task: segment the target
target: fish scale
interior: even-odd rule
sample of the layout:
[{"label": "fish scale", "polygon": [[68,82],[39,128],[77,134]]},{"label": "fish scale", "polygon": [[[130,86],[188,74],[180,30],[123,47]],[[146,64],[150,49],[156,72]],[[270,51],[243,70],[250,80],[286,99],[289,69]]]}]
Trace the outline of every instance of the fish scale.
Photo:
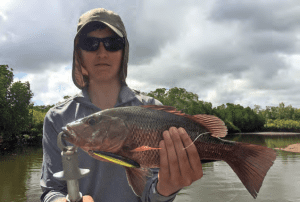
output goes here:
[{"label": "fish scale", "polygon": [[[124,166],[129,184],[136,195],[141,196],[146,183],[146,178],[150,172],[149,168],[159,168],[160,164],[159,147],[159,143],[163,138],[163,132],[170,129],[170,127],[184,128],[195,146],[197,150],[202,163],[204,163],[220,160],[225,161],[233,170],[237,175],[251,195],[256,198],[265,177],[276,158],[276,152],[269,148],[257,145],[224,140],[220,138],[227,136],[227,129],[223,121],[215,116],[202,114],[194,115],[188,115],[176,110],[176,108],[168,106],[144,105],[140,106],[121,107],[104,110],[90,115],[82,119],[75,124],[73,123],[68,124],[63,129],[66,134],[65,139],[86,151],[94,158],[98,160],[104,160],[96,155],[97,151],[101,151],[102,154],[106,154],[118,160],[113,162],[125,162]],[[132,161],[141,167],[129,167]],[[86,146],[89,142],[91,146]]]}]

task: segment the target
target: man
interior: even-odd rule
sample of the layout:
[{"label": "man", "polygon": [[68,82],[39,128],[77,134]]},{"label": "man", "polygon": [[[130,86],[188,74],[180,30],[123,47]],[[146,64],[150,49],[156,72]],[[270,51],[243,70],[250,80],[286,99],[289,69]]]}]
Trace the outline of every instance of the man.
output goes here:
[{"label": "man", "polygon": [[[73,71],[72,73],[74,84],[83,91],[50,109],[45,118],[44,125],[43,148],[44,154],[41,181],[41,186],[44,193],[41,197],[41,201],[66,201],[66,183],[52,178],[54,173],[62,170],[60,151],[56,144],[58,132],[62,132],[60,128],[68,123],[101,110],[115,107],[145,105],[149,104],[162,105],[159,101],[147,96],[141,95],[128,88],[126,82],[129,45],[124,25],[120,17],[113,12],[105,9],[93,9],[80,17],[74,43]],[[91,172],[79,181],[80,190],[84,196],[82,201],[152,201],[173,201],[179,190],[197,180],[203,176],[201,162],[194,144],[185,150],[182,149],[192,143],[185,129],[172,127],[163,133],[164,140],[160,141],[160,169],[153,169],[153,177],[149,178],[141,198],[135,195],[128,184],[124,168],[119,165],[95,160],[82,151],[78,150],[79,168],[89,168]]]}]

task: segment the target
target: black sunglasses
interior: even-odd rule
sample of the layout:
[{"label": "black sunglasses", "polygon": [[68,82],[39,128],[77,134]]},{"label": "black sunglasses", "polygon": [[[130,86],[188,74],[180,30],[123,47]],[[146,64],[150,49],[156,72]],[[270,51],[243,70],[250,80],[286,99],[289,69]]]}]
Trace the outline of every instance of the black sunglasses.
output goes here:
[{"label": "black sunglasses", "polygon": [[83,37],[79,39],[79,41],[78,46],[82,49],[88,51],[95,51],[99,48],[100,42],[103,42],[104,46],[107,51],[117,51],[123,49],[125,45],[125,41],[124,38],[118,37],[110,37],[102,38],[90,37],[86,36],[88,37]]}]

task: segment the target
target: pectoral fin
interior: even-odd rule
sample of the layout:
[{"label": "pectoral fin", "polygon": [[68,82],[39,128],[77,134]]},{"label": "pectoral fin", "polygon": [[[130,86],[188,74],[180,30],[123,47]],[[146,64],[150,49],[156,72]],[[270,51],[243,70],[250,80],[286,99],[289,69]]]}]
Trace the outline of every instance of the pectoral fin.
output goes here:
[{"label": "pectoral fin", "polygon": [[128,182],[131,187],[133,191],[137,196],[141,197],[145,187],[147,181],[147,177],[151,177],[152,175],[152,173],[150,169],[138,168],[131,168],[125,167],[127,178]]}]

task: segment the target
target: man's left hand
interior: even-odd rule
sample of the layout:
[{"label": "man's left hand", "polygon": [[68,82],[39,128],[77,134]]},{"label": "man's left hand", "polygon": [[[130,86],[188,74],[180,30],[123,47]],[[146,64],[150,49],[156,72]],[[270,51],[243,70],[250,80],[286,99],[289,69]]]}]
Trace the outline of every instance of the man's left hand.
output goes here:
[{"label": "man's left hand", "polygon": [[[203,174],[202,167],[199,155],[196,148],[194,144],[190,145],[192,141],[186,131],[182,128],[171,127],[168,131],[164,131],[163,135],[164,139],[159,143],[160,151],[160,169],[158,175],[158,181],[156,189],[157,189],[158,193],[164,196],[168,196],[185,187],[191,185],[195,181],[202,178]],[[190,146],[186,149],[183,149],[188,146]]]}]

